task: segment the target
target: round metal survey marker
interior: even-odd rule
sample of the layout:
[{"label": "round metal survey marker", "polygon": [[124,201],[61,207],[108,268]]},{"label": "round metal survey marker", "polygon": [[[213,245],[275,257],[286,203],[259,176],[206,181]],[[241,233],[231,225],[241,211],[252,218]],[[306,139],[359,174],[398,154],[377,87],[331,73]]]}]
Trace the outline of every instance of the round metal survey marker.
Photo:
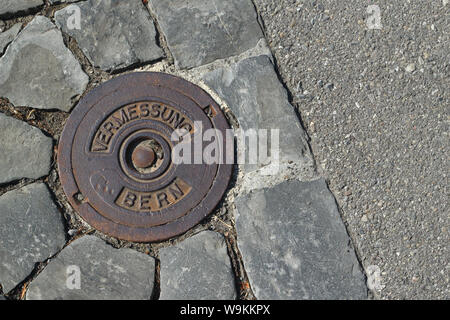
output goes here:
[{"label": "round metal survey marker", "polygon": [[[173,161],[173,151],[179,143],[186,143],[187,137],[192,141],[200,141],[202,151],[212,141],[204,141],[202,133],[210,129],[215,129],[215,138],[224,149],[230,148],[226,140],[226,130],[231,129],[218,104],[201,88],[183,79],[163,73],[141,72],[120,76],[101,85],[87,94],[73,110],[62,133],[58,148],[58,166],[61,183],[69,202],[80,216],[92,227],[107,235],[132,242],[151,242],[162,241],[181,234],[193,227],[213,211],[225,193],[232,173],[232,164],[225,164],[223,160],[208,165],[205,161],[193,162],[196,156],[194,146],[188,162]],[[176,130],[188,133],[182,140],[172,139]]]}]

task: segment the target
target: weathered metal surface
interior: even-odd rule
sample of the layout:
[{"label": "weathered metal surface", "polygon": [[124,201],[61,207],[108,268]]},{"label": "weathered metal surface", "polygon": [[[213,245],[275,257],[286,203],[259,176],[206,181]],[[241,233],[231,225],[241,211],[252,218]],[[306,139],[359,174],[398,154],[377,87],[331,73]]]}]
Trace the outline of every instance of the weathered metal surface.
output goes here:
[{"label": "weathered metal surface", "polygon": [[[170,140],[174,130],[182,128],[189,132],[192,140],[200,133],[194,127],[194,122],[201,123],[204,131],[208,129],[218,129],[222,134],[214,138],[221,140],[223,147],[228,149],[225,131],[229,126],[217,103],[201,88],[178,77],[160,73],[143,72],[120,76],[94,89],[81,100],[70,116],[63,131],[58,148],[58,168],[63,189],[70,203],[85,221],[101,232],[120,239],[136,242],[150,242],[161,241],[183,233],[200,222],[216,207],[227,188],[232,171],[232,164],[191,164],[187,163],[175,164],[171,158],[173,148],[179,142]],[[202,149],[211,142],[201,140]]]},{"label": "weathered metal surface", "polygon": [[132,162],[136,169],[144,169],[148,168],[153,165],[154,162],[156,157],[155,155],[155,151],[150,147],[149,147],[142,145],[137,145],[132,152]]}]

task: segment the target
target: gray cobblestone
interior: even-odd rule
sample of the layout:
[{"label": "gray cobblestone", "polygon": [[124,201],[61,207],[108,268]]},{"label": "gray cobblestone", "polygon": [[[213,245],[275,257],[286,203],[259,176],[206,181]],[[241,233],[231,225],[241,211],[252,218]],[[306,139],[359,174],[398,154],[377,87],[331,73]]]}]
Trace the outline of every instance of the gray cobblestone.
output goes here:
[{"label": "gray cobblestone", "polygon": [[24,178],[36,179],[46,175],[49,173],[52,156],[52,139],[46,136],[37,128],[31,126],[26,123],[0,113],[0,184],[9,182]]},{"label": "gray cobblestone", "polygon": [[47,188],[44,183],[35,183],[14,191],[8,192],[0,197],[0,283],[3,287],[4,293],[8,292],[27,277],[33,270],[36,263],[44,261],[59,251],[65,243],[65,232],[61,214],[55,205]]},{"label": "gray cobblestone", "polygon": [[47,17],[38,16],[32,20],[9,46],[0,61],[0,96],[6,97],[16,106],[26,106],[41,109],[56,109],[67,111],[71,109],[74,97],[82,94],[88,83],[88,76],[83,72],[79,63],[65,46],[60,32]]},{"label": "gray cobblestone", "polygon": [[7,14],[11,14],[23,11],[25,11],[44,5],[44,1],[42,0],[2,0],[0,4],[0,16]]},{"label": "gray cobblestone", "polygon": [[[27,300],[118,300],[147,300],[151,298],[154,285],[155,271],[155,262],[154,258],[130,249],[116,249],[94,236],[85,236],[70,244],[56,257],[46,267],[30,285],[27,294]],[[80,276],[78,284],[77,276]]]},{"label": "gray cobblestone", "polygon": [[190,300],[194,299],[205,300],[236,299],[236,291],[233,273],[225,242],[222,236],[217,233],[209,231],[205,231],[186,240],[176,246],[163,249],[160,251],[161,261],[161,299],[180,300]]},{"label": "gray cobblestone", "polygon": [[55,13],[55,19],[58,26],[66,33],[75,38],[79,46],[93,65],[104,70],[114,70],[128,67],[134,64],[148,62],[163,57],[163,51],[157,44],[155,27],[149,13],[146,9],[141,0],[115,1],[108,0],[104,1],[96,0],[90,0],[76,4],[81,10],[81,20],[80,29],[72,28],[68,25],[69,17],[74,14],[71,5]]},{"label": "gray cobblestone", "polygon": [[297,181],[285,182],[274,187],[255,191],[249,194],[239,196],[235,201],[237,210],[236,223],[239,247],[242,253],[245,267],[255,294],[260,299],[366,299],[367,289],[353,249],[349,247],[350,239],[340,218],[335,201],[323,180],[312,182],[303,182]]},{"label": "gray cobblestone", "polygon": [[1,33],[0,34],[0,55],[1,55],[9,43],[12,42],[19,32],[21,28],[22,24],[18,23],[17,23],[9,29]]},{"label": "gray cobblestone", "polygon": [[[219,94],[222,99],[227,103],[239,122],[240,128],[246,131],[250,129],[279,129],[280,162],[297,162],[312,163],[312,158],[308,146],[306,133],[302,129],[293,107],[289,102],[287,92],[279,81],[275,72],[273,64],[268,56],[263,55],[246,59],[229,67],[220,68],[206,74],[203,78],[206,83]],[[259,160],[257,164],[244,164],[244,172],[254,171],[264,166]]]},{"label": "gray cobblestone", "polygon": [[251,0],[233,0],[221,1],[213,0],[209,1],[201,0],[195,0],[187,2],[182,0],[159,0],[149,2],[152,10],[155,14],[166,38],[170,50],[178,67],[183,69],[199,66],[219,59],[237,55],[256,46],[258,40],[264,36],[257,21],[257,15]]}]

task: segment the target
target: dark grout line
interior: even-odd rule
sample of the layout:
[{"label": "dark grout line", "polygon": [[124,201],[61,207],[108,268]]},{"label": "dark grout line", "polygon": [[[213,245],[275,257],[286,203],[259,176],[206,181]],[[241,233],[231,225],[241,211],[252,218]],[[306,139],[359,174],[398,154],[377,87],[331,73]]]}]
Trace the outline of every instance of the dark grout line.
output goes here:
[{"label": "dark grout line", "polygon": [[67,242],[61,249],[51,256],[43,261],[35,263],[35,265],[31,273],[22,281],[6,294],[6,297],[10,300],[25,300],[27,291],[30,284],[45,268],[49,263],[53,259],[59,255],[61,251],[65,249],[68,244]]},{"label": "dark grout line", "polygon": [[41,177],[43,178],[36,179],[24,178],[1,184],[0,185],[0,197],[4,195],[9,192],[23,188],[34,183],[42,182],[43,183],[46,177]]},{"label": "dark grout line", "polygon": [[254,7],[255,11],[257,15],[257,21],[265,38],[267,39],[266,27],[263,19],[258,10],[256,3],[255,4],[254,0],[251,0],[252,3]]},{"label": "dark grout line", "polygon": [[127,73],[132,72],[136,69],[154,65],[157,63],[167,60],[166,59],[165,57],[161,57],[156,59],[148,61],[134,63],[134,64],[124,67],[108,71],[107,73],[112,76],[116,76]]},{"label": "dark grout line", "polygon": [[29,16],[33,16],[41,12],[45,7],[45,5],[42,5],[37,7],[26,10],[19,11],[14,13],[8,13],[1,15],[0,16],[0,20],[6,21],[15,19],[22,18]]},{"label": "dark grout line", "polygon": [[353,239],[355,238],[350,230],[349,225],[346,219],[344,219],[343,211],[338,202],[337,199],[331,190],[328,179],[325,179],[326,185],[331,194],[332,194],[341,219],[344,225],[347,235],[350,240],[350,244],[349,246],[353,251],[354,252],[360,269],[365,278],[365,281],[367,290],[367,294],[369,299],[373,299],[375,296],[374,292],[371,291],[367,286],[367,276],[366,271],[364,267],[362,256],[362,255],[359,249],[356,245],[356,241]]},{"label": "dark grout line", "polygon": [[161,262],[159,258],[160,257],[156,258],[155,259],[155,269],[154,286],[153,291],[151,296],[151,300],[159,300],[161,293],[160,278],[161,280]]},{"label": "dark grout line", "polygon": [[150,3],[146,3],[148,4],[144,4],[154,24],[156,32],[156,37],[157,45],[164,51],[165,57],[168,61],[170,66],[174,64],[174,58],[169,48],[168,47],[167,40],[157,19],[156,15],[153,11],[150,6]]},{"label": "dark grout line", "polygon": [[235,228],[233,234],[229,234],[225,236],[226,243],[227,245],[228,253],[232,262],[233,270],[235,274],[235,282],[236,288],[238,295],[238,300],[257,300],[257,299],[252,289],[251,284],[244,265],[242,255],[238,247],[237,241],[237,237],[236,233]]}]

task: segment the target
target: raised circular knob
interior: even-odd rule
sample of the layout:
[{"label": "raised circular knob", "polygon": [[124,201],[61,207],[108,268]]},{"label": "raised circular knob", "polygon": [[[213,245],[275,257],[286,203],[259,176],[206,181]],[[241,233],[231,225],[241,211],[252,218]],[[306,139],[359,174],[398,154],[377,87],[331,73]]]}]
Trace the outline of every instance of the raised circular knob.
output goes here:
[{"label": "raised circular knob", "polygon": [[156,157],[154,150],[150,147],[142,144],[137,146],[136,147],[133,151],[132,156],[132,162],[136,169],[144,169],[149,167],[153,165],[155,161]]}]

